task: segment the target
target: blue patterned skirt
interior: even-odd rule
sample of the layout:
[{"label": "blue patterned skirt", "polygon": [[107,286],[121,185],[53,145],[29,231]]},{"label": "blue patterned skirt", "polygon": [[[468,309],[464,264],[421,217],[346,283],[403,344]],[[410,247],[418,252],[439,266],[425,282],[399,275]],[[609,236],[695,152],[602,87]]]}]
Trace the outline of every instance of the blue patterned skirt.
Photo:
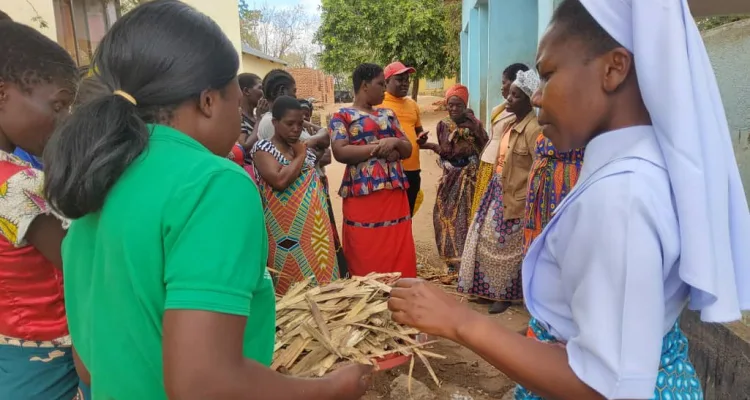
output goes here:
[{"label": "blue patterned skirt", "polygon": [[[703,400],[704,396],[699,379],[693,366],[688,357],[688,340],[680,329],[678,320],[671,331],[666,334],[663,341],[661,358],[653,400]],[[535,338],[541,342],[554,344],[560,342],[547,332],[545,328],[533,317],[529,323],[529,328],[527,336]],[[515,400],[545,400],[519,385],[515,390]]]}]

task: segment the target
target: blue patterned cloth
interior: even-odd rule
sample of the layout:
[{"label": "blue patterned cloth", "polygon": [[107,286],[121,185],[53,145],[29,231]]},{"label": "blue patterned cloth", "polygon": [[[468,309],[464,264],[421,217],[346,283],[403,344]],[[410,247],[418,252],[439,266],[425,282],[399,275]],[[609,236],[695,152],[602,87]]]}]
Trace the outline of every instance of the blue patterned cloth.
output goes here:
[{"label": "blue patterned cloth", "polygon": [[33,168],[39,169],[39,170],[43,169],[43,165],[40,159],[32,155],[19,147],[12,153],[17,156],[23,160],[31,164]]},{"label": "blue patterned cloth", "polygon": [[[678,320],[671,331],[666,334],[663,340],[662,353],[653,400],[703,400],[704,396],[699,379],[693,366],[688,357],[688,340],[680,329]],[[536,319],[532,318],[529,323],[529,332],[527,336],[532,336],[541,342],[554,344],[560,342],[547,331]],[[514,400],[545,400],[519,385],[515,388]]]}]

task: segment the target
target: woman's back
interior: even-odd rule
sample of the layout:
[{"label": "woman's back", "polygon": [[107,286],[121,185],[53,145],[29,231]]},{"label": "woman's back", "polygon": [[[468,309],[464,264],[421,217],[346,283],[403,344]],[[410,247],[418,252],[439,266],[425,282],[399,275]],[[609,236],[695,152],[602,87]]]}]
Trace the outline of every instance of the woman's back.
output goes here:
[{"label": "woman's back", "polygon": [[[69,323],[76,338],[79,352],[93,375],[93,394],[115,398],[154,398],[155,393],[164,393],[162,374],[162,318],[166,308],[185,308],[219,312],[232,312],[233,307],[259,309],[274,303],[273,287],[267,271],[252,271],[256,276],[254,288],[240,288],[232,284],[235,265],[223,265],[242,257],[226,253],[242,251],[249,240],[257,244],[258,254],[247,255],[247,269],[264,262],[253,258],[266,259],[267,244],[260,206],[260,197],[248,174],[228,160],[214,155],[198,142],[166,126],[154,125],[147,150],[128,167],[109,193],[101,211],[89,214],[73,222],[63,245],[64,264],[77,266],[65,269],[66,299],[70,306]],[[245,341],[245,354],[263,363],[270,363],[274,328],[274,313],[252,313],[247,322],[256,334]],[[236,218],[253,227],[224,235],[221,223]],[[235,207],[227,207],[226,198],[236,199]],[[185,235],[194,230],[203,231],[202,235]]]}]

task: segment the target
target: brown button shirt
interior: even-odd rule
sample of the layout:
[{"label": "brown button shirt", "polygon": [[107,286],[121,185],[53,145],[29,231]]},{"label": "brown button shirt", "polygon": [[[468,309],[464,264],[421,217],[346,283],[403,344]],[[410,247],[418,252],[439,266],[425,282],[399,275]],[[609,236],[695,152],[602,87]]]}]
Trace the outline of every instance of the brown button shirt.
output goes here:
[{"label": "brown button shirt", "polygon": [[505,161],[502,172],[504,220],[524,218],[524,214],[529,174],[535,157],[535,143],[541,133],[541,129],[537,121],[536,113],[532,111],[522,120],[514,125],[506,134],[511,135],[508,141],[508,146],[505,156]]}]

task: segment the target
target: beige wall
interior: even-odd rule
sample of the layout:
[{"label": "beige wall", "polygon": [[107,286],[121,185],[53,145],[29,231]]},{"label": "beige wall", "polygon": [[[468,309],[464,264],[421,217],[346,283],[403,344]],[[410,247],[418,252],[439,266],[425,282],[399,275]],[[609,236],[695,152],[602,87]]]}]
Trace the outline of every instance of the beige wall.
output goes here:
[{"label": "beige wall", "polygon": [[[54,9],[52,0],[0,0],[0,9],[9,14],[14,20],[31,26],[39,30],[52,39],[57,40]],[[241,39],[239,23],[238,0],[181,0],[191,5],[215,20],[232,42],[238,53],[241,54]],[[43,29],[33,19],[38,13],[49,26]]]},{"label": "beige wall", "polygon": [[242,66],[241,71],[244,73],[252,73],[257,75],[262,78],[269,72],[274,69],[283,69],[284,65],[282,64],[259,58],[255,56],[247,54],[242,54]]},{"label": "beige wall", "polygon": [[[0,0],[0,9],[6,13],[17,22],[29,25],[40,31],[48,37],[56,41],[57,39],[54,10],[52,0]],[[49,25],[45,28],[41,28],[39,22],[33,19],[38,16]]]},{"label": "beige wall", "polygon": [[[232,42],[237,50],[238,54],[242,54],[241,49],[240,20],[239,22],[239,8],[237,0],[181,0],[190,5],[212,18],[222,29]],[[243,70],[242,65],[243,61],[241,58],[240,63],[241,63],[240,70]],[[1,1],[9,1],[7,0],[0,0]]]}]

